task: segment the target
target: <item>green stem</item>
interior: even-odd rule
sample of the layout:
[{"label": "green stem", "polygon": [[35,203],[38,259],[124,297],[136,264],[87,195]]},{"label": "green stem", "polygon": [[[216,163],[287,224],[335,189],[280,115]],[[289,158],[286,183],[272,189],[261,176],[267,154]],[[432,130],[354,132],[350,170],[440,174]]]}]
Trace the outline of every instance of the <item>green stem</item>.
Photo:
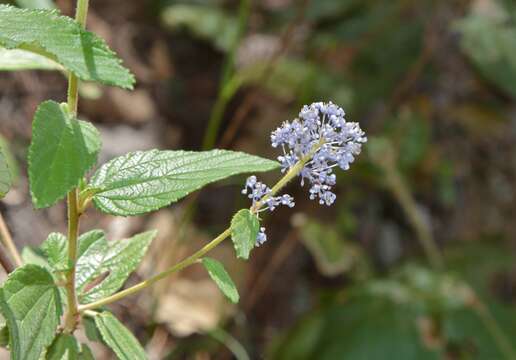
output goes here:
[{"label": "green stem", "polygon": [[[138,292],[169,276],[170,275],[196,263],[203,256],[221,243],[231,235],[231,229],[228,228],[209,243],[192,255],[166,270],[136,285],[110,296],[95,302],[85,305],[79,306],[79,312],[83,313],[84,311],[91,310],[110,304],[128,296]],[[269,196],[273,196],[277,193],[299,174],[305,165],[319,148],[321,143],[316,145],[310,153],[297,162],[272,188]],[[261,208],[268,197],[264,197],[261,201],[255,204],[250,211],[257,212]]]},{"label": "green stem", "polygon": [[[64,319],[63,331],[68,334],[75,332],[79,318],[78,304],[77,299],[75,285],[76,268],[80,213],[79,204],[79,190],[76,188],[70,191],[67,196],[68,226],[68,261],[70,268],[66,274],[66,282],[65,286],[67,301],[67,307]],[[68,85],[68,95],[67,103],[70,113],[76,117],[78,106],[78,91],[79,79],[70,71]],[[77,3],[75,20],[83,27],[85,26],[88,10],[89,0],[78,0]]]},{"label": "green stem", "polygon": [[477,299],[478,304],[475,308],[477,315],[483,323],[493,338],[501,352],[505,355],[507,359],[516,359],[516,353],[511,342],[501,328],[497,321],[493,316],[488,307],[479,299]]}]

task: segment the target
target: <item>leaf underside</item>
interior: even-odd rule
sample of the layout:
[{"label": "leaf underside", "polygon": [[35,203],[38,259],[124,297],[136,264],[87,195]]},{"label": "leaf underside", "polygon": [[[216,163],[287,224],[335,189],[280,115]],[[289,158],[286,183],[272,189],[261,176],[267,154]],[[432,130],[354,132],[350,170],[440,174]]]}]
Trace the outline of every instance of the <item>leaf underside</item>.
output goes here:
[{"label": "leaf underside", "polygon": [[143,349],[132,333],[117,319],[110,312],[103,312],[95,317],[95,323],[105,342],[115,353],[120,360],[142,360],[147,358]]},{"label": "leaf underside", "polygon": [[10,71],[33,70],[65,70],[62,66],[56,62],[46,57],[29,51],[17,49],[10,49],[0,48],[0,71]]},{"label": "leaf underside", "polygon": [[211,258],[206,257],[202,259],[202,263],[212,279],[217,285],[222,292],[228,299],[234,303],[237,303],[239,300],[239,295],[236,287],[230,276],[226,271],[221,263]]},{"label": "leaf underside", "polygon": [[251,251],[255,246],[257,237],[259,230],[259,221],[256,215],[247,209],[243,209],[236,213],[231,222],[231,238],[238,258],[248,259]]},{"label": "leaf underside", "polygon": [[102,166],[92,177],[90,187],[98,189],[93,201],[99,209],[109,214],[125,216],[136,215],[156,210],[180,199],[192,192],[210,183],[241,173],[268,171],[278,167],[277,162],[238,152],[222,150],[216,150],[200,152],[186,151],[167,151],[152,150],[143,152],[133,152],[114,159]]},{"label": "leaf underside", "polygon": [[48,360],[74,360],[78,359],[80,350],[79,345],[77,341],[74,336],[63,334],[59,334],[49,349],[45,359]]},{"label": "leaf underside", "polygon": [[58,289],[55,285],[51,274],[42,267],[29,264],[19,268],[13,272],[0,290],[0,309],[9,327],[11,359],[16,360],[28,360],[39,359],[41,353],[53,342],[61,313],[62,312]]},{"label": "leaf underside", "polygon": [[94,34],[83,29],[82,26],[69,17],[61,16],[57,10],[25,9],[20,9],[12,6],[0,5],[0,45],[8,49],[18,49],[30,51],[48,58],[60,64],[73,73],[82,80],[89,81],[94,81],[127,89],[132,89],[134,82],[134,76],[125,68],[121,64],[115,53],[111,51],[104,41]]},{"label": "leaf underside", "polygon": [[11,175],[8,167],[7,160],[1,149],[0,150],[0,199],[4,197],[6,193],[10,190],[12,184]]},{"label": "leaf underside", "polygon": [[64,107],[53,101],[47,101],[40,104],[34,117],[32,141],[29,150],[29,178],[33,202],[36,208],[41,208],[51,206],[66,195],[68,191],[77,186],[88,170],[95,164],[100,147],[100,136],[97,130],[89,123],[78,120],[69,115]]}]

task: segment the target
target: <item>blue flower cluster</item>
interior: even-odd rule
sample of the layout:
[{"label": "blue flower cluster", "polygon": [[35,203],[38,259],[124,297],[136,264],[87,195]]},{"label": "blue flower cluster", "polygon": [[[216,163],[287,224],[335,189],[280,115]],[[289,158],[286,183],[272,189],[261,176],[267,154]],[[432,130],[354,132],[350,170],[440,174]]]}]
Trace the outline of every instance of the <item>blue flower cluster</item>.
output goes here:
[{"label": "blue flower cluster", "polygon": [[283,155],[278,157],[284,172],[292,168],[299,160],[308,160],[300,173],[302,186],[306,180],[312,185],[309,191],[311,200],[319,198],[319,203],[329,205],[334,203],[336,196],[331,190],[336,183],[336,177],[332,169],[337,166],[344,170],[348,170],[355,158],[361,151],[362,144],[367,141],[365,134],[361,129],[358,123],[345,121],[345,111],[338,106],[331,103],[316,102],[308,106],[304,106],[300,113],[298,118],[290,122],[285,122],[271,134],[272,146],[276,148],[281,146],[283,150]]}]

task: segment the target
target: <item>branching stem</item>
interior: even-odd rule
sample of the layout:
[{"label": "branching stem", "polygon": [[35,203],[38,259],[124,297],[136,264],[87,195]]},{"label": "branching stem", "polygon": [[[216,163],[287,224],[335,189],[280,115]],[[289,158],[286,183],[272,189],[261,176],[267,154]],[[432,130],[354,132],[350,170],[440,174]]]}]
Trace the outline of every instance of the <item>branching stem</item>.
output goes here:
[{"label": "branching stem", "polygon": [[[108,297],[92,303],[80,306],[78,310],[80,313],[113,303],[147,288],[160,280],[164,279],[170,275],[198,262],[198,260],[221,243],[231,235],[231,229],[227,228],[209,243],[192,255],[164,271],[148,279],[133,286]],[[311,152],[296,163],[273,187],[269,196],[273,196],[277,193],[299,174],[303,168],[320,146],[319,143]],[[263,205],[266,198],[254,205],[250,210],[256,213]]]}]

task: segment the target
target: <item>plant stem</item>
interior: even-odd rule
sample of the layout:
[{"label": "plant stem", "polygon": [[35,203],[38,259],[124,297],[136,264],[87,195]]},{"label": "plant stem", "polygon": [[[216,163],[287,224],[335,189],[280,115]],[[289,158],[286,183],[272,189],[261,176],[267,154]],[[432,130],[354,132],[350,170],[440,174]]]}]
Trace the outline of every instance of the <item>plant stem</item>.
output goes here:
[{"label": "plant stem", "polygon": [[15,245],[7,226],[1,213],[0,214],[0,236],[12,257],[17,267],[22,266],[23,262],[21,257]]},{"label": "plant stem", "polygon": [[0,264],[7,274],[10,274],[15,269],[9,257],[7,256],[7,252],[3,244],[0,241]]},{"label": "plant stem", "polygon": [[[67,196],[68,222],[68,261],[70,268],[66,275],[66,282],[65,286],[67,301],[67,307],[64,319],[64,332],[70,334],[75,331],[79,317],[78,305],[75,286],[77,251],[78,244],[80,211],[79,206],[79,190],[76,188],[70,191]],[[69,111],[73,116],[77,116],[78,104],[78,93],[79,79],[70,71],[68,83],[68,107]],[[88,10],[89,0],[78,0],[77,3],[75,20],[83,27],[85,26]]]},{"label": "plant stem", "polygon": [[[166,270],[142,282],[120,292],[95,302],[85,305],[79,306],[79,312],[83,313],[85,311],[95,309],[102,306],[110,304],[130,295],[138,292],[152,285],[158,281],[165,278],[170,275],[196,263],[200,258],[220,244],[231,235],[231,229],[228,228],[209,243],[192,255]],[[305,165],[319,148],[321,144],[317,144],[311,152],[296,163],[273,187],[269,196],[273,196],[283,188],[289,182],[299,174]],[[261,202],[256,203],[250,210],[256,212],[262,207],[267,197],[264,197]]]}]

